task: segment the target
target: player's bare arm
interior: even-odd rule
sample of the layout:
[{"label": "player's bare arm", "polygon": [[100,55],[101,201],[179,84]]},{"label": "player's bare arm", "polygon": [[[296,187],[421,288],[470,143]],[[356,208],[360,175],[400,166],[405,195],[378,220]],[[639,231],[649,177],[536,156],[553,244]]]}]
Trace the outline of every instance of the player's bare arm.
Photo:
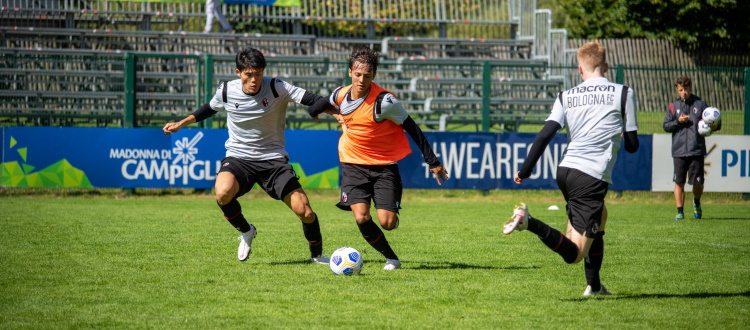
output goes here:
[{"label": "player's bare arm", "polygon": [[185,127],[190,125],[204,120],[212,116],[218,112],[211,108],[209,103],[206,103],[200,108],[184,119],[176,123],[168,123],[164,126],[163,131],[168,135],[176,132]]},{"label": "player's bare arm", "polygon": [[190,125],[196,122],[196,120],[195,116],[191,114],[192,115],[190,115],[184,119],[178,122],[172,122],[166,123],[164,127],[163,128],[164,134],[169,135],[178,131],[182,128]]}]

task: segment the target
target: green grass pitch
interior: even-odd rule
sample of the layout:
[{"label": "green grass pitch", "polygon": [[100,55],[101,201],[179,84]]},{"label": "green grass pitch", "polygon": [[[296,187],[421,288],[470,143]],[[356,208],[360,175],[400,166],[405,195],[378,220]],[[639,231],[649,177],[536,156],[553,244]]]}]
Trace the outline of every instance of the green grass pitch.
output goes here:
[{"label": "green grass pitch", "polygon": [[[561,230],[565,225],[564,204],[558,192],[504,191],[490,193],[406,190],[399,229],[385,234],[404,264],[402,270],[383,271],[384,258],[365,243],[350,214],[336,209],[337,192],[311,192],[311,204],[320,217],[326,255],[341,246],[352,246],[363,252],[365,263],[361,276],[334,276],[327,266],[307,263],[308,251],[299,220],[282,204],[256,192],[240,199],[246,216],[259,229],[249,261],[236,261],[237,233],[222,216],[210,195],[166,196],[4,196],[0,197],[0,328],[143,328],[248,329],[271,328],[452,328],[653,328],[740,329],[750,325],[750,202],[709,195],[703,199],[705,219],[693,220],[688,205],[686,221],[672,221],[675,211],[670,194],[610,197],[602,280],[614,296],[585,300],[581,295],[586,285],[582,264],[567,265],[528,231],[503,236],[501,225],[511,213],[514,202],[525,201],[534,216]],[[552,204],[562,208],[558,211],[547,210]]]}]

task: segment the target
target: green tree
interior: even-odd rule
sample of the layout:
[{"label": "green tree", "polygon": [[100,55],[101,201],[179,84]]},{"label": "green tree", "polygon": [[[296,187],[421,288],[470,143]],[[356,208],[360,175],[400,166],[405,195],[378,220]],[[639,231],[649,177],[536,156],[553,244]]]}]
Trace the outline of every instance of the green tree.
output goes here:
[{"label": "green tree", "polygon": [[750,44],[750,20],[746,17],[750,11],[750,1],[744,0],[557,0],[558,4],[567,14],[566,26],[572,38],[658,38],[675,40],[685,45],[718,44],[737,49],[747,49]]}]

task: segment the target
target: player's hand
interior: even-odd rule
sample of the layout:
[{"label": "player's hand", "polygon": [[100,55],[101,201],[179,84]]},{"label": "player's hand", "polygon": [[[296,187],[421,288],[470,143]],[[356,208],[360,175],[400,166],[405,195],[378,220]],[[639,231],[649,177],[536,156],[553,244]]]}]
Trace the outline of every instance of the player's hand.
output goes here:
[{"label": "player's hand", "polygon": [[517,171],[514,175],[514,182],[518,184],[521,184],[525,179],[519,177],[519,175],[520,171]]},{"label": "player's hand", "polygon": [[430,169],[430,173],[431,171],[435,176],[436,182],[440,185],[444,182],[446,182],[449,178],[447,171],[442,165],[438,166]]},{"label": "player's hand", "polygon": [[337,113],[333,113],[335,114],[331,114],[337,121],[338,122],[343,125],[344,123],[345,125],[345,121],[343,117],[343,116]]},{"label": "player's hand", "polygon": [[715,121],[715,122],[709,125],[709,127],[710,127],[712,131],[716,131],[718,129],[720,122],[721,121]]},{"label": "player's hand", "polygon": [[169,122],[168,124],[167,122],[163,128],[163,132],[167,135],[169,135],[178,131],[181,129],[181,125],[178,123],[173,122]]},{"label": "player's hand", "polygon": [[689,116],[685,114],[681,114],[679,118],[678,117],[678,122],[682,124],[688,122],[689,118]]}]

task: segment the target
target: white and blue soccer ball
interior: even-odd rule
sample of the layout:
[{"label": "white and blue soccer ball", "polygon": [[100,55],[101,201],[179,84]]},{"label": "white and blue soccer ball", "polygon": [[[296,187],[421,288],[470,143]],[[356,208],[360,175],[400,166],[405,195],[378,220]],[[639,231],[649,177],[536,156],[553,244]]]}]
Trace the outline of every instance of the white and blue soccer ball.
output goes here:
[{"label": "white and blue soccer ball", "polygon": [[700,120],[697,127],[698,133],[703,136],[709,136],[712,134],[712,130],[709,124],[707,124],[704,120]]},{"label": "white and blue soccer ball", "polygon": [[719,121],[721,113],[720,112],[717,108],[713,107],[708,107],[703,111],[702,115],[702,119],[705,123],[709,125],[714,124],[714,123]]},{"label": "white and blue soccer ball", "polygon": [[359,251],[350,247],[341,247],[332,253],[329,264],[332,272],[337,275],[356,275],[360,273],[363,267],[363,258]]}]

